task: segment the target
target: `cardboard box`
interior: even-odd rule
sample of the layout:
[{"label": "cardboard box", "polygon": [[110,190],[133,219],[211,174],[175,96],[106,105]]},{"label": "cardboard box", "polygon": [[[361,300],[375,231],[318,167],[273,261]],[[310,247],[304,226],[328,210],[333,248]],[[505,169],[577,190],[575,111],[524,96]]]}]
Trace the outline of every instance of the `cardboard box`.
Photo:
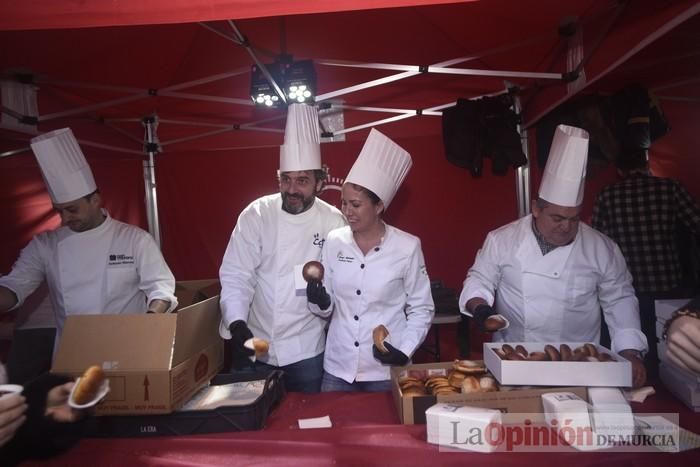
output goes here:
[{"label": "cardboard box", "polygon": [[700,377],[694,375],[667,362],[661,362],[659,370],[661,380],[668,390],[688,407],[695,412],[700,412]]},{"label": "cardboard box", "polygon": [[170,314],[72,315],[67,318],[51,372],[80,376],[87,367],[97,364],[104,369],[110,384],[110,393],[96,408],[96,415],[134,415],[168,413],[181,407],[200,388],[211,380],[223,366],[223,342],[218,333],[220,315],[217,296]]},{"label": "cardboard box", "polygon": [[[483,350],[485,365],[501,384],[510,385],[573,386],[597,386],[632,387],[632,370],[631,363],[623,357],[602,346],[596,345],[598,351],[608,353],[618,361],[612,362],[582,362],[560,361],[524,361],[502,360],[494,351],[506,343],[484,343]],[[528,352],[537,351],[542,351],[545,343],[517,343],[507,343],[512,346],[522,345]],[[567,342],[572,350],[584,344]],[[558,349],[561,343],[550,343]]]},{"label": "cardboard box", "polygon": [[178,305],[177,310],[187,307],[220,294],[221,286],[218,279],[205,279],[203,280],[181,281],[176,282],[175,295],[178,300]]},{"label": "cardboard box", "polygon": [[[443,362],[439,363],[416,364],[405,367],[395,367],[391,369],[392,387],[392,393],[402,424],[426,424],[426,410],[438,402],[458,405],[496,409],[503,413],[522,414],[542,414],[543,410],[542,406],[541,395],[550,392],[570,391],[587,401],[587,392],[585,387],[555,388],[527,388],[504,391],[464,394],[458,393],[447,395],[443,394],[436,396],[430,395],[410,397],[403,397],[398,382],[400,378],[410,373],[419,372],[425,372],[429,374],[445,374],[452,368],[453,362]],[[530,417],[533,423],[544,421],[544,414],[541,419]]]}]

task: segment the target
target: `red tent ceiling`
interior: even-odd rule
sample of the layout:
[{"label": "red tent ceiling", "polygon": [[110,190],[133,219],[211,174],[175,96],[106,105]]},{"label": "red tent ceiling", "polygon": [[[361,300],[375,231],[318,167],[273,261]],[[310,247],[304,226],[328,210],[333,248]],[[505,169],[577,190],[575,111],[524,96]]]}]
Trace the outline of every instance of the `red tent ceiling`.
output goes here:
[{"label": "red tent ceiling", "polygon": [[[581,19],[584,55],[591,54],[584,70],[590,83],[623,63],[629,65],[637,57],[646,57],[642,48],[660,37],[665,39],[648,60],[658,61],[679,44],[673,29],[683,30],[686,62],[697,64],[698,41],[687,41],[688,33],[697,39],[697,17],[690,20],[700,8],[697,1],[660,2],[652,0],[621,2],[614,0],[540,0],[534,12],[532,3],[503,0],[487,0],[455,3],[427,1],[317,1],[299,2],[202,0],[173,2],[150,2],[123,0],[119,2],[63,2],[34,1],[14,2],[0,16],[0,42],[7,45],[0,50],[0,71],[9,77],[17,70],[31,73],[39,86],[40,131],[71,125],[84,143],[91,142],[121,149],[124,156],[140,157],[143,132],[139,119],[154,113],[162,120],[157,131],[167,153],[279,145],[281,118],[257,126],[278,131],[236,131],[237,126],[281,116],[281,112],[255,108],[247,103],[252,60],[245,48],[234,43],[232,25],[224,19],[251,18],[234,21],[266,64],[284,50],[298,59],[315,59],[321,94],[400,73],[396,70],[328,66],[327,60],[406,65],[433,65],[460,57],[473,57],[453,67],[518,72],[565,73],[566,48],[556,29],[567,16]],[[402,115],[400,111],[376,111],[383,108],[411,111],[446,105],[461,97],[470,97],[503,91],[505,78],[522,87],[527,119],[531,122],[569,96],[562,81],[496,76],[469,76],[429,73],[338,96],[344,103],[345,128]],[[415,117],[386,125],[384,132],[403,134],[434,134],[439,131],[438,116]],[[27,135],[4,131],[0,133],[0,152],[26,146]],[[690,77],[697,76],[697,65],[674,65]],[[638,76],[657,82],[653,66]],[[433,4],[448,4],[365,10],[360,8]],[[280,17],[275,14],[314,13]],[[349,139],[365,137],[349,132]],[[189,139],[206,133],[206,138]]]}]

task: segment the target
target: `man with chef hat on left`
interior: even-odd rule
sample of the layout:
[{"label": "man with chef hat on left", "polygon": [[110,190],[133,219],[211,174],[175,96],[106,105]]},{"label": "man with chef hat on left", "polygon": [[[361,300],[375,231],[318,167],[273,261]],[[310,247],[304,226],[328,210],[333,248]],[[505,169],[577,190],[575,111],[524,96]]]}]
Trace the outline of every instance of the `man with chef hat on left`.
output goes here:
[{"label": "man with chef hat on left", "polygon": [[0,311],[8,311],[18,307],[46,279],[49,289],[49,295],[56,317],[56,349],[67,314],[118,314],[151,312],[160,313],[172,311],[178,304],[174,294],[175,280],[153,238],[140,228],[112,219],[102,207],[102,197],[98,190],[91,170],[71,130],[65,128],[40,135],[31,140],[31,147],[36,157],[55,210],[61,217],[61,227],[35,236],[21,252],[10,273],[0,278]]},{"label": "man with chef hat on left", "polygon": [[646,338],[640,329],[639,307],[632,284],[632,279],[620,249],[609,237],[580,222],[588,148],[588,133],[583,129],[559,124],[556,130],[540,185],[538,198],[532,201],[532,214],[510,223],[489,233],[468,273],[459,301],[461,311],[471,317],[485,331],[486,320],[497,314],[506,319],[505,325],[494,333],[494,342],[599,342],[601,325],[601,308],[611,334],[612,349],[632,362],[633,384],[638,387],[644,383],[646,374],[641,357],[648,347]]}]

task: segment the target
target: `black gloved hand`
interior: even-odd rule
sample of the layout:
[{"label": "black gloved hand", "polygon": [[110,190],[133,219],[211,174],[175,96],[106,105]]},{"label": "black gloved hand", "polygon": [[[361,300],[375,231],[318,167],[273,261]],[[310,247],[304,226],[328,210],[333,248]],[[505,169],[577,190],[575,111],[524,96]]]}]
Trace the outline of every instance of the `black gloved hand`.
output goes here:
[{"label": "black gloved hand", "polygon": [[330,297],[321,282],[312,280],[307,283],[306,293],[308,301],[319,306],[321,310],[327,310],[331,303]]},{"label": "black gloved hand", "polygon": [[388,343],[384,342],[384,347],[389,351],[385,353],[381,351],[374,344],[372,349],[374,357],[382,363],[394,366],[403,366],[409,361],[409,357],[401,351],[392,346]]},{"label": "black gloved hand", "polygon": [[232,323],[229,327],[232,336],[231,339],[231,350],[232,354],[231,367],[232,370],[239,370],[251,365],[250,356],[254,355],[255,351],[244,346],[245,342],[254,336],[247,326],[246,322],[242,320],[239,320]]},{"label": "black gloved hand", "polygon": [[479,304],[474,310],[472,314],[475,322],[478,326],[481,332],[487,332],[485,327],[485,323],[486,319],[498,313],[489,305],[485,304]]}]

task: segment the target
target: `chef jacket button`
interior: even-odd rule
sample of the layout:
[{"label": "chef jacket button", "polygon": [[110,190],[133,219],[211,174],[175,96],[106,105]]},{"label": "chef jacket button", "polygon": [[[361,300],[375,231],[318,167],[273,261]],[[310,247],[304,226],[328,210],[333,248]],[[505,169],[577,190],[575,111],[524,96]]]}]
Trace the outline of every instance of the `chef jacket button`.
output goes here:
[{"label": "chef jacket button", "polygon": [[359,318],[356,314],[354,317],[354,320],[358,321],[359,319]]},{"label": "chef jacket button", "polygon": [[380,248],[379,247],[375,247],[374,250],[376,252],[380,250]]},{"label": "chef jacket button", "polygon": [[359,342],[355,341],[354,343],[355,347],[359,347]]},{"label": "chef jacket button", "polygon": [[356,293],[357,295],[361,295],[361,291],[359,290],[357,290]]},{"label": "chef jacket button", "polygon": [[558,276],[558,272],[554,272],[553,274],[554,276]]},{"label": "chef jacket button", "polygon": [[365,267],[365,264],[361,264],[360,267],[362,269],[366,268]]}]

